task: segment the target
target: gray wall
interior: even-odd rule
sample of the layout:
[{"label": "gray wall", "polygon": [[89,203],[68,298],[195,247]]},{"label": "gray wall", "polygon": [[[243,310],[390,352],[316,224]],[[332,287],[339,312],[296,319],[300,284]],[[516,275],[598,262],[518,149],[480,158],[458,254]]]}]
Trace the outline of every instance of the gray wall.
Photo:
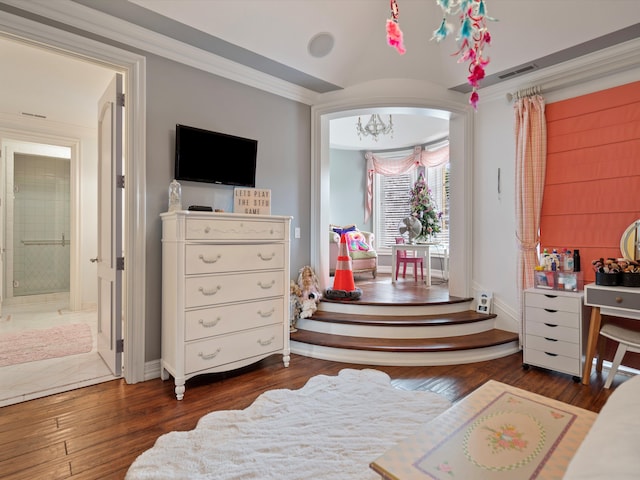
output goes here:
[{"label": "gray wall", "polygon": [[364,207],[366,187],[366,163],[364,157],[364,152],[351,150],[330,149],[330,223],[343,226],[351,224],[356,224],[360,230],[372,231],[372,220],[364,221]]},{"label": "gray wall", "polygon": [[[161,280],[161,225],[159,214],[167,210],[169,181],[173,180],[175,124],[179,123],[250,138],[258,140],[256,187],[272,189],[272,214],[293,216],[292,227],[301,227],[301,239],[291,239],[291,278],[297,278],[298,269],[310,262],[310,107],[153,55],[147,55],[147,242],[146,361],[160,358]],[[194,204],[209,205],[231,211],[232,187],[182,182],[182,207]]]}]

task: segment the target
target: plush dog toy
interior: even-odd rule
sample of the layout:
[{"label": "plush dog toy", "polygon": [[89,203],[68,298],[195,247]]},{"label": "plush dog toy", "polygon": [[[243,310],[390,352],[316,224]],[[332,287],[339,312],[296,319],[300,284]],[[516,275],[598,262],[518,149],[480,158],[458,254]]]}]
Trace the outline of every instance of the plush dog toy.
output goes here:
[{"label": "plush dog toy", "polygon": [[301,292],[300,298],[302,306],[302,310],[300,314],[299,318],[308,318],[317,310],[317,306],[321,298],[318,279],[313,269],[309,266],[305,266],[300,269],[298,279],[298,286]]},{"label": "plush dog toy", "polygon": [[302,297],[302,293],[297,283],[292,280],[290,282],[290,332],[296,332],[297,330],[296,325],[298,320],[303,309],[301,298]]}]

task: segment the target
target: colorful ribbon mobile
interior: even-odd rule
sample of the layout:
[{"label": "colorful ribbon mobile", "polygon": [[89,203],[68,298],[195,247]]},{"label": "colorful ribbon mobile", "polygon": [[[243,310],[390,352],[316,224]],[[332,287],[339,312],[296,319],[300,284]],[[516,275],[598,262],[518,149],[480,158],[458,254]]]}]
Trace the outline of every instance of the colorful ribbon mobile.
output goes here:
[{"label": "colorful ribbon mobile", "polygon": [[[485,20],[496,20],[487,16],[485,0],[435,0],[445,14],[438,29],[434,31],[432,38],[439,42],[445,38],[455,29],[447,20],[447,15],[457,15],[460,23],[459,31],[456,40],[461,48],[452,55],[458,56],[458,63],[469,62],[469,73],[467,80],[472,87],[472,92],[468,101],[476,110],[479,97],[478,90],[480,82],[485,76],[485,67],[489,62],[489,58],[483,55],[484,46],[491,43],[491,37]],[[403,35],[398,22],[399,11],[397,0],[390,0],[391,18],[387,20],[387,40],[389,45],[395,47],[400,54],[404,54],[406,50],[403,43]]]}]

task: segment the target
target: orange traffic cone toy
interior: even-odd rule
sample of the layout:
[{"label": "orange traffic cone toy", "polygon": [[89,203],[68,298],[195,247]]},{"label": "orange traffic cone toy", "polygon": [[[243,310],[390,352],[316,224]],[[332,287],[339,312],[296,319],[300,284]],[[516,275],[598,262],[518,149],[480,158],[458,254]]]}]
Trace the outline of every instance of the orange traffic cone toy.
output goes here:
[{"label": "orange traffic cone toy", "polygon": [[339,299],[354,300],[360,298],[362,291],[355,287],[352,268],[352,262],[347,250],[346,234],[343,233],[341,236],[335,272],[333,289],[327,289],[325,293],[326,297],[334,299]]}]

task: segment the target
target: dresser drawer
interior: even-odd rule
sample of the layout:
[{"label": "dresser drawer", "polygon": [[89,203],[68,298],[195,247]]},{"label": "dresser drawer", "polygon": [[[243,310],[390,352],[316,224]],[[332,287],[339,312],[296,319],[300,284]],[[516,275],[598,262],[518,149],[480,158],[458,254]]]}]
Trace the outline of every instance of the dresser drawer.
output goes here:
[{"label": "dresser drawer", "polygon": [[188,341],[210,337],[282,322],[283,314],[283,299],[266,300],[191,311],[185,313],[185,340]]},{"label": "dresser drawer", "polygon": [[580,347],[579,343],[575,343],[558,340],[532,335],[527,334],[525,337],[525,348],[528,350],[536,350],[553,354],[561,355],[567,357],[579,359],[580,355]]},{"label": "dresser drawer", "polygon": [[525,335],[532,335],[549,338],[551,339],[565,341],[573,343],[579,343],[580,340],[579,335],[579,330],[576,328],[570,328],[562,326],[554,326],[550,324],[546,324],[537,322],[531,322],[527,321],[525,327]]},{"label": "dresser drawer", "polygon": [[284,295],[284,276],[282,271],[271,271],[267,272],[189,277],[185,281],[185,307],[189,308],[226,303],[282,296]]},{"label": "dresser drawer", "polygon": [[207,245],[191,244],[186,246],[185,252],[186,274],[195,274],[218,273],[237,271],[276,269],[283,269],[285,262],[285,248],[283,244],[226,245]]},{"label": "dresser drawer", "polygon": [[626,290],[622,287],[615,287],[615,292],[604,288],[587,288],[585,292],[585,303],[589,305],[596,305],[604,308],[608,307],[635,310],[640,310],[640,291],[635,288],[629,288]]},{"label": "dresser drawer", "polygon": [[229,220],[210,218],[190,218],[186,220],[186,240],[285,240],[285,224],[281,222],[260,221],[252,219],[243,220],[237,219]]},{"label": "dresser drawer", "polygon": [[580,315],[575,313],[563,311],[545,309],[541,308],[527,307],[525,311],[526,317],[526,322],[532,322],[547,323],[553,325],[559,325],[579,329]]},{"label": "dresser drawer", "polygon": [[283,325],[273,325],[260,328],[189,343],[185,345],[185,369],[188,374],[212,368],[236,361],[277,352],[283,348]]},{"label": "dresser drawer", "polygon": [[526,292],[525,297],[525,307],[537,307],[552,310],[576,313],[580,313],[582,306],[581,298],[575,298],[557,295]]},{"label": "dresser drawer", "polygon": [[524,356],[524,363],[550,369],[556,371],[562,372],[577,376],[581,375],[581,370],[580,359],[549,353],[545,353],[544,351],[532,350],[526,349]]}]

